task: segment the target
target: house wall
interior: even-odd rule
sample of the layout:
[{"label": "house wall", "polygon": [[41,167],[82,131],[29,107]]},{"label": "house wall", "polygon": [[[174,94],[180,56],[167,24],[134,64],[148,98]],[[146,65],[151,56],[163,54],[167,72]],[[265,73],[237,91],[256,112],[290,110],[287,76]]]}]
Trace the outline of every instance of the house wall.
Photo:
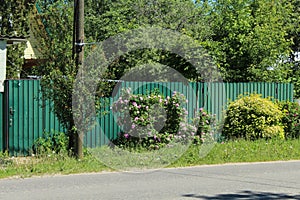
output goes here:
[{"label": "house wall", "polygon": [[42,55],[38,48],[38,42],[35,37],[31,29],[30,28],[29,36],[30,36],[27,41],[26,46],[27,46],[24,52],[24,56],[25,60],[29,60],[34,59],[41,58],[41,54]]},{"label": "house wall", "polygon": [[7,51],[6,46],[6,42],[7,44],[6,40],[0,40],[0,92],[4,92],[4,81],[6,77],[6,53]]}]

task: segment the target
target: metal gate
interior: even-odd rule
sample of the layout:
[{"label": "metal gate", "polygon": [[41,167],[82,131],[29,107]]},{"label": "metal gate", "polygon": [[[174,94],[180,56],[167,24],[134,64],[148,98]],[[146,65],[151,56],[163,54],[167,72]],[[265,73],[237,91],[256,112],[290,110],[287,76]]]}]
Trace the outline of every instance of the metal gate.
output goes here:
[{"label": "metal gate", "polygon": [[43,99],[40,89],[40,81],[26,80],[10,80],[5,82],[5,91],[3,95],[3,128],[3,149],[7,151],[12,155],[29,155],[34,142],[38,137],[42,136],[43,132],[49,132],[53,130],[63,130],[60,124],[51,108],[51,104],[47,101]]}]

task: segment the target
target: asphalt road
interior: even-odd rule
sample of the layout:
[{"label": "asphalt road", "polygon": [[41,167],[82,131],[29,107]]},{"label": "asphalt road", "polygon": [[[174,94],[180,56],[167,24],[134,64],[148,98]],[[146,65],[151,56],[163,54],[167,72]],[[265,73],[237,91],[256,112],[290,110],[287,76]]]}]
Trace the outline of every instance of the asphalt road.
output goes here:
[{"label": "asphalt road", "polygon": [[103,173],[88,174],[46,177],[19,179],[6,179],[0,180],[0,199],[20,199],[24,200],[28,199],[32,200],[39,199],[62,199],[66,200],[71,199],[98,199],[109,200],[120,199],[140,200],[153,199],[157,200],[162,199],[167,200],[182,199],[186,200],[199,199],[300,199],[300,161],[290,161],[288,162],[278,162],[246,164],[236,164],[194,167],[188,168],[166,169],[137,172],[125,172]]}]

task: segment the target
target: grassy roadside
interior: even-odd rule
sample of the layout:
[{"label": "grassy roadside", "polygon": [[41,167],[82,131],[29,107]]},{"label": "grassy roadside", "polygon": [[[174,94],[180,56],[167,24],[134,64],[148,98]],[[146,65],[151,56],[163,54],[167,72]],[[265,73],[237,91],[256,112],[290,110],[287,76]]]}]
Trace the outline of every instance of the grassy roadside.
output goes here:
[{"label": "grassy roadside", "polygon": [[[296,139],[294,140],[263,140],[251,141],[253,142],[242,140],[223,143],[217,143],[205,157],[199,157],[199,146],[192,146],[178,159],[168,167],[179,167],[208,164],[219,164],[237,162],[252,162],[267,161],[290,160],[300,160],[300,139]],[[102,163],[92,155],[87,155],[81,160],[77,160],[68,156],[65,154],[53,154],[39,157],[11,158],[2,154],[0,157],[0,178],[15,177],[19,177],[24,178],[39,175],[67,174],[93,172],[109,171],[113,170]]]},{"label": "grassy roadside", "polygon": [[259,162],[268,161],[291,160],[300,160],[300,139],[296,139],[294,140],[273,140],[265,141],[267,140],[247,141],[243,140],[237,141],[232,141],[225,143],[217,143],[211,151],[203,158],[199,158],[199,147],[195,146],[191,147],[183,156],[171,165],[173,167],[184,166],[188,166],[208,164],[219,164],[239,162]]}]

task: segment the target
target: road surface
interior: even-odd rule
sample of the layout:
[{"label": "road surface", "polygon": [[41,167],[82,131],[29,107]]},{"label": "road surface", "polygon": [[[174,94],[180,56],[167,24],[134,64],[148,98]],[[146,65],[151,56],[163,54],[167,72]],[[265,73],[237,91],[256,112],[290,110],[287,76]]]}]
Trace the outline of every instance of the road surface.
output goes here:
[{"label": "road surface", "polygon": [[0,180],[0,199],[20,199],[24,200],[47,199],[62,199],[67,200],[82,199],[86,200],[90,199],[111,200],[145,200],[149,199],[160,200],[175,200],[180,199],[184,200],[201,199],[289,199],[300,199],[300,161],[291,161],[287,162],[278,162],[243,164],[233,164],[170,169],[165,169],[135,172],[123,172],[84,174],[76,175],[44,177],[20,179],[4,179]]}]

